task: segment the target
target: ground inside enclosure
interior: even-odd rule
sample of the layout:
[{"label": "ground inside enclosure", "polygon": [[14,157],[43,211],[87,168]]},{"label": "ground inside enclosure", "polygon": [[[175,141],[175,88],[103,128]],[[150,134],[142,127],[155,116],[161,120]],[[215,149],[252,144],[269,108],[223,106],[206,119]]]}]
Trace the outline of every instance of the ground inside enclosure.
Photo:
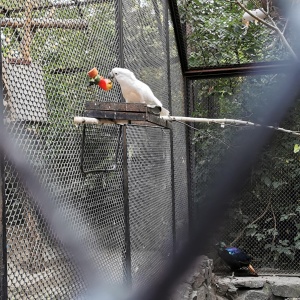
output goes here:
[{"label": "ground inside enclosure", "polygon": [[196,261],[192,268],[187,273],[180,283],[175,289],[171,298],[173,300],[210,300],[214,299],[219,300],[223,300],[227,299],[234,300],[269,300],[300,299],[300,277],[296,275],[294,276],[288,276],[264,275],[261,273],[258,277],[248,276],[236,276],[214,273],[213,260],[205,256],[200,256]]}]

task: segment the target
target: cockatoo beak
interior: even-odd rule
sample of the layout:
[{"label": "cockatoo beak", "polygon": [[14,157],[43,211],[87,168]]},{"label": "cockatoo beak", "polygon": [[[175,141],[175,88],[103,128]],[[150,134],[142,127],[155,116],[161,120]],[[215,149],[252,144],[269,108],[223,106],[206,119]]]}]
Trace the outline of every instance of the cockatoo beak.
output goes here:
[{"label": "cockatoo beak", "polygon": [[107,78],[113,81],[114,83],[115,81],[115,77],[113,73],[114,72],[111,72],[109,73]]}]

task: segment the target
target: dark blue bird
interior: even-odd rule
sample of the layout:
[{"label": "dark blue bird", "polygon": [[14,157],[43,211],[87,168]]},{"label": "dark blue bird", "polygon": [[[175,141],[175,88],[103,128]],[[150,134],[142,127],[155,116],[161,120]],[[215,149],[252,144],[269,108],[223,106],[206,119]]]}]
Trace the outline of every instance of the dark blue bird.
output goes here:
[{"label": "dark blue bird", "polygon": [[237,270],[243,267],[247,267],[250,273],[254,276],[258,276],[258,275],[251,264],[250,263],[252,259],[249,255],[240,249],[235,247],[226,247],[224,243],[219,243],[216,245],[218,252],[218,254],[221,258],[231,269],[233,273]]}]

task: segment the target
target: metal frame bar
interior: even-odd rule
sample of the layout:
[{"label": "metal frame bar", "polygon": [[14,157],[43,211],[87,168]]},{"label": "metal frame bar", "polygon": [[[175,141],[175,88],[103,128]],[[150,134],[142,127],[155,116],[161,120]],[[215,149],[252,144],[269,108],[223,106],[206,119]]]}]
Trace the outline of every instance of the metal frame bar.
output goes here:
[{"label": "metal frame bar", "polygon": [[[187,174],[187,182],[188,190],[187,188],[188,196],[188,220],[189,238],[193,232],[193,199],[193,187],[192,182],[193,184],[192,176],[191,172],[193,163],[192,160],[191,155],[192,151],[191,142],[191,130],[190,128],[186,126],[186,144],[187,150],[186,148]],[[185,77],[184,80],[184,86],[185,108],[185,115],[189,116],[192,110],[191,106],[193,105],[193,101],[190,100],[189,80]]]},{"label": "metal frame bar", "polygon": [[[120,67],[122,67],[123,68],[125,64],[124,53],[124,45],[123,26],[123,17],[122,0],[116,0],[116,9],[117,25],[117,30],[119,34],[118,39],[119,37],[119,53]],[[125,102],[124,100],[123,102]]]},{"label": "metal frame bar", "polygon": [[218,67],[196,68],[187,70],[183,75],[189,79],[203,79],[216,78],[238,76],[245,76],[261,74],[280,73],[289,71],[295,62],[289,61],[275,61],[273,62],[268,62],[248,63],[242,64],[226,65]]},{"label": "metal frame bar", "polygon": [[[171,130],[170,133],[170,144],[171,166],[171,174],[172,196],[172,220],[173,250],[173,256],[175,256],[176,252],[176,209],[175,186],[175,181],[174,158],[174,145],[173,141],[174,137],[173,134],[173,130]],[[169,6],[167,2],[164,2],[163,11],[164,9],[164,25],[166,37],[166,55],[167,71],[168,93],[168,100],[169,110],[173,113],[172,109],[172,105],[171,96],[172,98],[171,89],[171,78],[170,57],[170,53],[169,30],[169,18],[168,14],[169,10]]]},{"label": "metal frame bar", "polygon": [[[0,245],[0,295],[1,299],[5,300],[8,298],[7,291],[7,258],[6,225],[6,218],[5,195],[5,184],[4,161],[4,157],[2,154],[0,157],[0,208],[1,212],[0,217],[1,218],[0,223],[0,243],[3,245]],[[0,104],[1,108],[0,117],[0,126],[4,128],[4,107],[3,103],[4,99],[3,88],[2,59],[1,50],[1,38],[0,41]],[[1,29],[0,32],[1,34]]]},{"label": "metal frame bar", "polygon": [[128,179],[128,173],[127,150],[127,125],[122,125],[122,130],[123,152],[123,189],[124,219],[125,227],[124,232],[125,250],[124,257],[125,255],[124,268],[124,279],[127,287],[132,288],[132,283],[131,260],[131,249],[130,226],[130,213],[129,202]]},{"label": "metal frame bar", "polygon": [[179,11],[178,10],[177,1],[175,0],[169,0],[168,2],[172,20],[173,22],[174,29],[176,42],[178,50],[179,57],[181,65],[182,72],[185,73],[186,70],[188,70],[188,65],[186,49],[186,43],[184,38],[182,29],[180,21]]}]

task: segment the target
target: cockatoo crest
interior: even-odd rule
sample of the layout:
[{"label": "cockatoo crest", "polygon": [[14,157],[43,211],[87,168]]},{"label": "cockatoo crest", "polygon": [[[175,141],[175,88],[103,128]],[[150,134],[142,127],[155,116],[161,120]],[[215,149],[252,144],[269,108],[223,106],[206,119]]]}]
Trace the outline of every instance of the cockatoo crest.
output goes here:
[{"label": "cockatoo crest", "polygon": [[162,103],[157,99],[148,85],[139,80],[135,77],[134,73],[127,69],[123,68],[113,68],[110,74],[110,76],[114,78],[119,84],[124,98],[127,103],[145,103],[151,106],[157,106],[161,107],[161,111],[160,116],[168,116],[169,112],[162,107]]}]

